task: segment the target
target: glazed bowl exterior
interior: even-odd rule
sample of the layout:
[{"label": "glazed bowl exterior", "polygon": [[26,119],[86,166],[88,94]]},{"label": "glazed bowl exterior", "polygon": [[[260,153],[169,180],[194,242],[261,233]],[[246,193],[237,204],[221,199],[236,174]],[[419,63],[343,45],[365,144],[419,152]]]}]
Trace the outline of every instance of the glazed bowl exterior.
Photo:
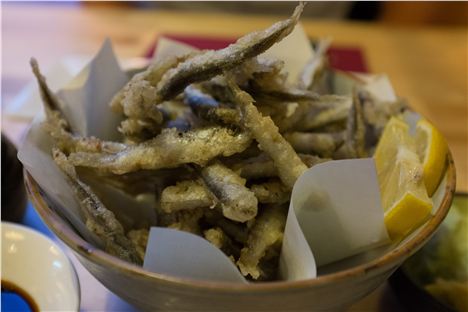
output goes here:
[{"label": "glazed bowl exterior", "polygon": [[188,280],[150,272],[112,256],[88,243],[64,220],[57,214],[33,178],[25,170],[25,182],[28,194],[36,209],[49,228],[74,252],[85,268],[110,290],[138,308],[149,311],[292,311],[341,310],[367,295],[384,282],[402,263],[406,259],[422,247],[432,236],[445,217],[450,207],[455,188],[455,169],[452,157],[449,153],[446,174],[446,182],[442,201],[428,221],[418,230],[417,234],[397,245],[391,250],[377,258],[353,267],[307,280],[297,281],[283,281],[242,285],[225,283]]}]

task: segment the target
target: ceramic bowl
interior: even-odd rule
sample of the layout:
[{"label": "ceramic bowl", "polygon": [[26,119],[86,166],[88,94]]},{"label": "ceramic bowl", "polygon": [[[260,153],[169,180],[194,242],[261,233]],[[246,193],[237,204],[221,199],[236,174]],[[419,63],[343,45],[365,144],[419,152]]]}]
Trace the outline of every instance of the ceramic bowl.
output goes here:
[{"label": "ceramic bowl", "polygon": [[79,282],[75,271],[70,261],[56,243],[42,234],[27,227],[3,221],[1,226],[2,244],[2,283],[10,283],[18,287],[34,301],[39,311],[79,311],[80,293]]},{"label": "ceramic bowl", "polygon": [[32,177],[25,170],[25,182],[28,194],[39,214],[52,231],[72,249],[80,261],[99,281],[116,294],[142,310],[173,311],[197,310],[204,311],[236,311],[333,310],[345,308],[373,291],[387,279],[402,263],[406,259],[422,247],[432,236],[445,217],[450,207],[455,187],[455,169],[452,157],[449,154],[444,186],[442,185],[440,203],[429,220],[407,239],[382,254],[357,261],[352,265],[348,263],[337,270],[338,265],[331,273],[324,273],[313,279],[297,281],[283,281],[242,285],[217,282],[197,281],[169,276],[146,271],[142,268],[118,259],[86,242],[77,232],[54,211],[46,197]]}]

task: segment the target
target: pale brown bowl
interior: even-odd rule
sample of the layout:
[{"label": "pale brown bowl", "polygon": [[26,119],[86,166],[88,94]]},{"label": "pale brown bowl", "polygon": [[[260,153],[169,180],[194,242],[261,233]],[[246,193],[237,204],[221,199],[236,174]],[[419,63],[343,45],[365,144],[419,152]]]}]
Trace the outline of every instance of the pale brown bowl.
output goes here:
[{"label": "pale brown bowl", "polygon": [[25,182],[28,194],[40,216],[52,231],[75,253],[82,264],[101,282],[110,290],[137,307],[144,310],[195,311],[300,311],[333,310],[345,308],[371,292],[384,282],[402,263],[406,259],[422,247],[432,236],[445,217],[450,207],[455,189],[455,169],[452,157],[449,153],[446,174],[446,183],[442,201],[432,217],[412,236],[383,255],[358,265],[313,279],[297,281],[284,281],[261,283],[244,285],[183,279],[149,272],[138,266],[125,262],[98,249],[86,241],[47,204],[46,196],[28,172],[25,171]]}]

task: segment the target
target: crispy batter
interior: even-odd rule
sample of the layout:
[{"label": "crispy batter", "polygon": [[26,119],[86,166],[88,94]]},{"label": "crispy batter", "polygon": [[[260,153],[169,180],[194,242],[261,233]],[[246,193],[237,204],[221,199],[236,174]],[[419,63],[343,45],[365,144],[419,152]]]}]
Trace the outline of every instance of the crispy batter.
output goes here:
[{"label": "crispy batter", "polygon": [[277,171],[274,165],[273,160],[264,153],[260,154],[260,155],[245,159],[243,159],[238,162],[233,164],[231,168],[236,172],[242,177],[246,179],[255,179],[269,177],[274,177],[278,175]]},{"label": "crispy batter", "polygon": [[136,230],[132,230],[127,233],[127,237],[132,241],[141,259],[144,259],[145,257],[147,243],[148,241],[149,233],[148,229],[143,228]]},{"label": "crispy batter", "polygon": [[201,181],[193,180],[179,181],[176,185],[169,186],[164,189],[161,195],[161,208],[164,212],[169,213],[182,210],[188,210],[198,208],[203,208],[208,207],[212,208],[216,205],[217,201]]},{"label": "crispy batter", "polygon": [[286,20],[278,22],[265,30],[251,33],[237,40],[237,42],[221,50],[209,50],[195,56],[181,63],[175,68],[168,70],[164,75],[158,84],[156,94],[156,101],[157,103],[167,100],[181,92],[186,86],[194,82],[206,80],[222,73],[223,71],[231,69],[239,65],[247,59],[251,58],[260,54],[292,32],[301,14],[305,4],[301,2],[296,8],[290,18]]},{"label": "crispy batter", "polygon": [[211,228],[203,232],[204,237],[209,241],[215,246],[220,249],[222,248],[225,243],[226,236],[222,229],[218,227],[214,227],[216,228]]},{"label": "crispy batter", "polygon": [[313,130],[335,122],[346,120],[352,101],[351,97],[334,95],[323,95],[315,99],[307,100],[289,101],[269,98],[263,95],[255,96],[256,105],[263,115],[270,116],[280,130],[281,133],[292,130],[305,131]]},{"label": "crispy batter", "polygon": [[65,175],[71,187],[85,217],[87,227],[103,241],[106,251],[115,256],[133,263],[142,264],[142,259],[139,255],[133,243],[125,235],[123,227],[117,219],[112,211],[108,210],[90,188],[80,180],[76,174],[75,168],[69,162],[64,154],[57,149],[53,149],[53,156],[54,160]]},{"label": "crispy batter", "polygon": [[240,252],[240,248],[234,244],[230,237],[219,227],[214,227],[208,229],[203,232],[203,236],[210,242],[218,248],[222,250],[234,263],[235,259],[239,257]]},{"label": "crispy batter", "polygon": [[299,77],[298,85],[303,89],[312,89],[318,78],[323,71],[327,63],[326,53],[331,43],[331,38],[327,38],[319,40],[318,45],[312,57],[304,67]]},{"label": "crispy batter", "polygon": [[204,213],[202,208],[195,208],[197,209],[186,210],[182,210],[168,214],[161,211],[158,215],[158,225],[164,227],[175,229],[182,231],[188,232],[193,234],[200,235],[201,231],[199,221],[203,216]]},{"label": "crispy batter", "polygon": [[243,244],[247,241],[248,235],[248,229],[247,225],[250,221],[243,223],[232,221],[224,217],[221,212],[216,209],[210,210],[205,209],[204,214],[204,220],[209,224],[214,227],[219,227],[233,240],[239,243]]},{"label": "crispy batter", "polygon": [[296,128],[298,130],[304,131],[316,129],[330,124],[345,120],[352,105],[352,98],[348,96],[330,95],[321,95],[317,101],[315,101],[308,105],[309,107],[306,114],[303,114]]},{"label": "crispy batter", "polygon": [[136,74],[132,78],[112,99],[110,105],[113,110],[118,112],[122,112],[126,118],[119,127],[119,131],[123,133],[126,138],[133,142],[140,142],[153,137],[161,131],[161,125],[163,121],[163,116],[159,108],[154,104],[158,104],[156,97],[156,86],[164,74],[170,69],[177,66],[181,62],[196,54],[198,52],[193,52],[180,56],[170,57],[166,59],[152,64],[144,71]]},{"label": "crispy batter", "polygon": [[288,191],[286,187],[280,181],[275,179],[272,179],[268,181],[260,184],[253,184],[250,188],[257,198],[259,203],[278,204],[282,204],[289,201],[290,195],[290,191]]},{"label": "crispy batter", "polygon": [[243,117],[242,121],[245,128],[248,129],[259,144],[260,148],[268,154],[272,159],[278,171],[279,176],[283,183],[291,190],[294,184],[297,179],[307,168],[296,153],[289,143],[282,137],[274,123],[270,117],[263,117],[253,104],[253,99],[245,92],[239,89],[239,87],[230,81],[228,81],[232,93],[233,99],[240,107]]},{"label": "crispy batter", "polygon": [[329,158],[323,158],[315,155],[303,154],[298,154],[301,159],[308,168],[310,168],[318,164],[332,160]]},{"label": "crispy batter", "polygon": [[[260,155],[244,159],[232,164],[231,168],[235,171],[242,177],[248,179],[256,179],[274,177],[278,177],[278,172],[276,168],[272,159],[266,154],[262,153]],[[312,167],[316,164],[327,161],[330,159],[320,157],[315,155],[303,154],[297,154],[300,158],[308,168]]]},{"label": "crispy batter", "polygon": [[287,88],[287,73],[283,71],[284,62],[280,60],[272,59],[261,56],[257,56],[247,60],[239,66],[231,70],[230,73],[238,85],[244,88],[252,88],[254,85],[257,92],[269,92],[277,90],[282,90]]},{"label": "crispy batter", "polygon": [[356,91],[353,96],[353,100],[351,108],[349,112],[346,129],[345,138],[344,144],[334,153],[334,158],[358,158],[367,157],[367,152],[365,148],[366,127],[364,121],[363,111],[362,106],[362,102]]},{"label": "crispy batter", "polygon": [[260,262],[270,248],[274,248],[280,245],[283,237],[283,233],[286,220],[286,211],[285,207],[279,206],[274,206],[270,207],[265,207],[263,213],[258,217],[256,222],[250,230],[247,242],[244,248],[242,248],[240,258],[237,263],[238,266],[245,277],[249,275],[254,279],[259,279],[263,273],[258,266]]},{"label": "crispy batter", "polygon": [[246,181],[230,169],[219,162],[215,162],[201,170],[201,175],[206,184],[219,200],[220,202],[223,214],[228,219],[240,222],[244,222],[252,219],[256,216],[258,203],[255,196],[245,185]]},{"label": "crispy batter", "polygon": [[206,120],[227,125],[238,125],[240,122],[240,113],[236,109],[227,107],[222,107],[220,103],[214,99],[211,95],[205,93],[199,88],[193,85],[191,85],[184,89],[185,101],[190,106],[193,112],[199,117]]},{"label": "crispy batter", "polygon": [[292,132],[284,134],[284,138],[289,142],[294,149],[298,152],[309,154],[315,154],[323,157],[327,157],[332,156],[335,151],[343,144],[344,136],[342,133],[325,133],[303,132]]},{"label": "crispy batter", "polygon": [[251,139],[249,134],[243,132],[237,133],[229,129],[216,126],[200,129],[184,132],[180,132],[175,129],[165,129],[154,139],[135,145],[127,145],[125,149],[117,153],[74,153],[70,154],[70,160],[74,165],[97,168],[119,174],[145,169],[175,168],[183,164],[194,163],[200,165],[204,165],[213,158],[219,156],[229,156],[242,151],[250,145]]}]

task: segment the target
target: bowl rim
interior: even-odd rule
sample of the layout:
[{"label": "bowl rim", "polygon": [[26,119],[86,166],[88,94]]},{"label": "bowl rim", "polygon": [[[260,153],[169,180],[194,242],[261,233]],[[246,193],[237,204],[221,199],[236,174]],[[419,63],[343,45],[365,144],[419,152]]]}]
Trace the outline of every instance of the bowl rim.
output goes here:
[{"label": "bowl rim", "polygon": [[[75,295],[76,301],[76,305],[72,311],[79,311],[81,304],[81,286],[77,271],[73,263],[70,258],[59,244],[50,237],[33,228],[26,226],[26,225],[8,221],[1,221],[1,225],[2,239],[3,237],[3,231],[13,230],[22,232],[32,240],[34,236],[37,239],[42,240],[55,247],[64,259],[64,260],[68,262],[70,269],[64,274],[71,274],[72,278],[76,291],[72,293]],[[19,287],[23,287],[23,285],[18,285]],[[2,242],[2,244],[6,242]]]},{"label": "bowl rim", "polygon": [[192,289],[206,290],[224,292],[245,292],[254,293],[273,291],[296,291],[314,286],[319,287],[329,283],[344,280],[350,277],[364,276],[369,272],[388,267],[399,262],[400,256],[410,256],[432,236],[449,211],[455,190],[456,182],[456,175],[454,162],[450,150],[447,154],[447,164],[445,174],[447,179],[443,198],[434,215],[424,224],[419,233],[396,248],[375,259],[351,268],[324,275],[311,279],[292,281],[276,281],[265,283],[257,283],[241,284],[225,282],[204,281],[165,275],[148,271],[139,266],[125,261],[111,255],[87,242],[47,204],[44,198],[45,194],[28,171],[24,168],[24,180],[28,195],[38,213],[50,229],[76,253],[94,263],[137,277],[148,277],[170,286],[190,287]]}]

